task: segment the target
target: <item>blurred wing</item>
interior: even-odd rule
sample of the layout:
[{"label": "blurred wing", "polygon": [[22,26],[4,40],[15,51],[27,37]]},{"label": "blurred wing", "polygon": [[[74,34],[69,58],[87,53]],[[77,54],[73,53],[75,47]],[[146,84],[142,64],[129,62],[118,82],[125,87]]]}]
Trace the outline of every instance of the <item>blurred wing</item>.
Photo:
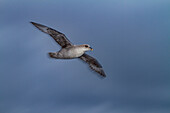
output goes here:
[{"label": "blurred wing", "polygon": [[68,40],[64,34],[60,32],[48,27],[37,23],[31,22],[33,25],[43,32],[49,34],[52,38],[53,36],[53,38],[62,48],[72,45],[70,41]]},{"label": "blurred wing", "polygon": [[106,76],[102,67],[96,59],[86,54],[84,54],[80,57],[79,58],[89,64],[89,67],[93,70],[100,74],[101,76],[106,77]]}]

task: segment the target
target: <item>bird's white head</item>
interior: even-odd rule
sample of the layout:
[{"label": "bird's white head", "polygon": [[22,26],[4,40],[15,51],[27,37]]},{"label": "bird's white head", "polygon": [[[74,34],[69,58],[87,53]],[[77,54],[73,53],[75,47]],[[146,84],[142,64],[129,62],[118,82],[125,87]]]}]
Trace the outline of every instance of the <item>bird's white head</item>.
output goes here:
[{"label": "bird's white head", "polygon": [[91,46],[87,44],[83,44],[82,46],[81,44],[81,48],[85,51],[91,51],[89,50],[93,51],[94,50],[90,47]]}]

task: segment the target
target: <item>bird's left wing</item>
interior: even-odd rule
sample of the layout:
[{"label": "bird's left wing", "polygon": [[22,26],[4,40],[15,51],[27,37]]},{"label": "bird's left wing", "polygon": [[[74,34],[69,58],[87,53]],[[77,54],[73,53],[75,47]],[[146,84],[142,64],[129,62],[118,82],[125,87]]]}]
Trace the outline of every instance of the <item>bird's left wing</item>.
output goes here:
[{"label": "bird's left wing", "polygon": [[44,25],[39,24],[34,22],[31,22],[33,25],[43,32],[48,34],[52,37],[53,37],[54,40],[63,48],[69,46],[73,45],[72,44],[63,33],[60,32],[48,27]]},{"label": "bird's left wing", "polygon": [[84,54],[80,57],[79,58],[87,63],[88,63],[90,68],[98,73],[103,77],[106,77],[106,75],[100,63],[94,58],[89,55],[85,54]]}]

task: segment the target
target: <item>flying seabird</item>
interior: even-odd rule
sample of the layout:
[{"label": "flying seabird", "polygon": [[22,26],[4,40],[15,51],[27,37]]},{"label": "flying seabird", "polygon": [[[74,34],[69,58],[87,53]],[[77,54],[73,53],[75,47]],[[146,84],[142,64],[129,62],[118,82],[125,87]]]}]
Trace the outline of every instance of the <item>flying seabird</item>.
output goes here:
[{"label": "flying seabird", "polygon": [[85,52],[90,50],[92,51],[94,50],[90,47],[91,46],[87,44],[79,45],[73,45],[67,38],[64,34],[56,30],[51,28],[44,25],[39,24],[34,22],[29,22],[31,23],[40,30],[45,33],[50,35],[62,48],[57,52],[50,52],[49,55],[51,58],[60,59],[71,59],[78,58],[89,64],[89,67],[93,70],[95,71],[103,77],[106,77],[106,75],[100,63],[94,58],[89,55],[88,56]]}]

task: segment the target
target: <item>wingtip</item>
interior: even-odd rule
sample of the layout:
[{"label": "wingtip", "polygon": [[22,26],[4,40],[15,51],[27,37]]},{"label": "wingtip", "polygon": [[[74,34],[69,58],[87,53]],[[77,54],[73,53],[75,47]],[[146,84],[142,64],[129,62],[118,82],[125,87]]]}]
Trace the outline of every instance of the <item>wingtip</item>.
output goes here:
[{"label": "wingtip", "polygon": [[106,75],[103,69],[99,72],[97,72],[100,77],[102,78],[106,78]]},{"label": "wingtip", "polygon": [[31,24],[35,25],[37,23],[30,21]]},{"label": "wingtip", "polygon": [[40,30],[45,33],[47,33],[47,29],[48,27],[44,25],[30,21],[30,23]]},{"label": "wingtip", "polygon": [[104,79],[106,76],[105,72],[104,71],[103,69],[100,74]]},{"label": "wingtip", "polygon": [[105,78],[106,78],[106,74],[104,73],[100,74]]}]

